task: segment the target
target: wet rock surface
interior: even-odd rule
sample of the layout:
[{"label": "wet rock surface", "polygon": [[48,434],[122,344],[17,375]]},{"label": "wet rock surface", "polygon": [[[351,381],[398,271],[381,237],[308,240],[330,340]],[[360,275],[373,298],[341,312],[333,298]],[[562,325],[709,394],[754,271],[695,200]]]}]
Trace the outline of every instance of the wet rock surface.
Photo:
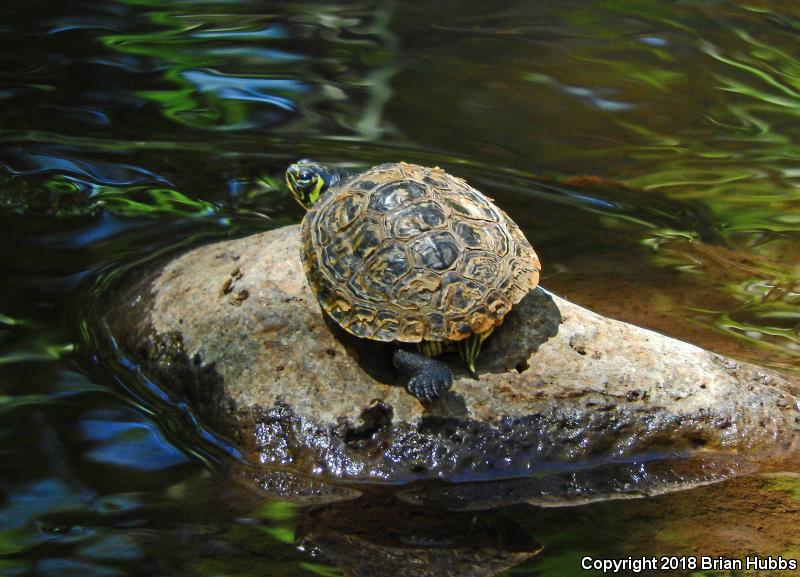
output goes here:
[{"label": "wet rock surface", "polygon": [[[468,507],[521,501],[556,504],[614,496],[651,494],[725,478],[739,470],[751,470],[760,457],[793,450],[800,421],[796,384],[758,367],[721,356],[659,334],[598,315],[538,288],[527,296],[486,343],[477,365],[480,380],[470,379],[453,356],[454,387],[439,401],[424,405],[406,393],[390,365],[391,346],[356,339],[327,324],[307,284],[300,260],[299,228],[292,226],[237,240],[205,246],[176,258],[120,294],[108,316],[119,344],[162,383],[189,397],[205,421],[236,442],[257,463],[281,466],[318,477],[343,480],[408,481],[427,479],[494,482],[411,490],[409,500],[452,499]],[[275,482],[266,474],[254,476],[272,489]]]}]

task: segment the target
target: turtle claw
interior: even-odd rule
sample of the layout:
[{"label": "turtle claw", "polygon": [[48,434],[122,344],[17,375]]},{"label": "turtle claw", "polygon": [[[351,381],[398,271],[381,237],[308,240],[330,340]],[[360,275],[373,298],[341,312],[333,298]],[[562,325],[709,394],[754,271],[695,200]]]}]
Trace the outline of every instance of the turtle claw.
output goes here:
[{"label": "turtle claw", "polygon": [[437,363],[438,366],[431,366],[428,370],[417,373],[412,376],[407,383],[406,387],[407,391],[421,401],[430,402],[440,397],[442,393],[449,389],[452,384],[452,376],[449,367],[443,363]]}]

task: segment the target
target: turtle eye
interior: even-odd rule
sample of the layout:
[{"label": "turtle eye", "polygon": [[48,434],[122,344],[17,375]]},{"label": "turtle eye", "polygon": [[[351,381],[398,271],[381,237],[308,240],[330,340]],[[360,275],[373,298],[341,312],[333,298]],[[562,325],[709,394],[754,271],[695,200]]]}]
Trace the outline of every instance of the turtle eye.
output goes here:
[{"label": "turtle eye", "polygon": [[307,182],[311,181],[314,177],[314,172],[309,169],[304,167],[299,170],[297,177],[297,180],[301,182]]}]

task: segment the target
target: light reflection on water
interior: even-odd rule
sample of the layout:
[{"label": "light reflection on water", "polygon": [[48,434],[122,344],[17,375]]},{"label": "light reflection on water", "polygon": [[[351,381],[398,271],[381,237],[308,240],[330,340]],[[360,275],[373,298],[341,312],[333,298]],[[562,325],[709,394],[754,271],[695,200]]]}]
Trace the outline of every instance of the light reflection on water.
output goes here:
[{"label": "light reflection on water", "polygon": [[[0,573],[108,575],[184,571],[199,574],[254,572],[239,559],[252,555],[275,574],[331,574],[333,565],[293,547],[299,512],[284,502],[235,507],[221,498],[217,468],[235,452],[194,421],[190,411],[130,367],[104,366],[108,343],[92,342],[83,311],[100,312],[113,280],[175,250],[299,221],[301,215],[280,183],[282,167],[297,158],[311,156],[356,167],[394,159],[441,165],[493,196],[519,222],[543,259],[545,286],[593,308],[732,355],[800,374],[800,151],[800,62],[796,55],[800,12],[794,2],[721,3],[620,0],[503,3],[488,10],[486,3],[407,3],[378,0],[327,3],[109,1],[91,7],[40,0],[26,10],[0,6],[0,211],[5,282],[0,284],[0,425],[4,471],[0,478]],[[677,546],[690,531],[677,523],[654,530],[633,505],[625,509],[630,528],[615,525],[616,509],[598,506],[560,517],[528,510],[514,519],[539,539],[536,522],[550,529],[544,555],[519,569],[568,571],[593,538],[592,522],[624,536],[637,529],[652,552]],[[599,539],[597,548],[620,557],[632,541]],[[679,498],[640,505],[684,512]],[[310,542],[327,543],[331,535],[305,527]],[[790,479],[763,486],[791,495]]]}]

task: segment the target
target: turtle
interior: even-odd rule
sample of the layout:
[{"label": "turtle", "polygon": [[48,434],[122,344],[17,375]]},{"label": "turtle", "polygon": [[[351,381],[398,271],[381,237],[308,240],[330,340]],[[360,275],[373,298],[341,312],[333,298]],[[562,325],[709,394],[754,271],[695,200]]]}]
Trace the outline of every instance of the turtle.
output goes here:
[{"label": "turtle", "polygon": [[324,313],[342,328],[356,337],[394,343],[392,363],[407,376],[406,390],[421,401],[432,402],[452,386],[452,373],[448,364],[434,357],[457,349],[471,377],[478,379],[475,364],[482,344],[514,306],[538,284],[541,265],[538,256],[518,226],[487,197],[464,181],[437,167],[431,168],[403,162],[382,164],[361,172],[339,169],[309,160],[301,160],[288,167],[285,177],[288,188],[306,212],[301,224],[301,256],[308,282]]}]

